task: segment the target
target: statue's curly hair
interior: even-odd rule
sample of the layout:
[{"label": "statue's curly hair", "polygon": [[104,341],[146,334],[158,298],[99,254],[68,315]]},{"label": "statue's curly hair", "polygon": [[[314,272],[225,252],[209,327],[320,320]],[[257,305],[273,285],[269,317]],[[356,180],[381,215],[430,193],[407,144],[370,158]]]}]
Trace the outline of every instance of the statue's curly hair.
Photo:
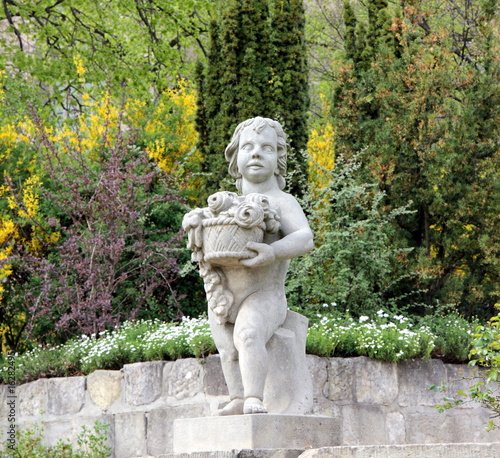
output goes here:
[{"label": "statue's curly hair", "polygon": [[232,137],[231,141],[225,150],[225,157],[229,164],[229,174],[236,179],[236,187],[241,192],[241,182],[242,176],[237,167],[237,155],[239,147],[239,142],[241,133],[246,127],[250,127],[258,133],[262,131],[266,126],[275,129],[277,136],[278,169],[276,173],[277,182],[280,189],[285,188],[285,182],[284,175],[286,174],[287,162],[287,137],[280,123],[268,118],[256,117],[247,120],[239,124],[236,128]]}]

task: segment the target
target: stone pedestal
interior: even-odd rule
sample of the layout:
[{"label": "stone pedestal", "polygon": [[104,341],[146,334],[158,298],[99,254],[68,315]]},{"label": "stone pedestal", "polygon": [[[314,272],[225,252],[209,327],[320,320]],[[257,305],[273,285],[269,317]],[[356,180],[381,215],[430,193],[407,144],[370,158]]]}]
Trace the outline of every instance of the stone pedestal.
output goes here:
[{"label": "stone pedestal", "polygon": [[295,312],[288,310],[285,322],[275,333],[267,344],[267,348],[269,360],[269,370],[267,376],[264,393],[264,404],[270,413],[275,414],[298,415],[305,415],[311,412],[313,404],[313,394],[312,381],[307,366],[305,350],[308,327],[308,322],[307,318]]},{"label": "stone pedestal", "polygon": [[340,420],[330,417],[325,417],[290,415],[256,414],[248,415],[179,419],[174,421],[174,453],[188,453],[214,451],[224,451],[249,449],[253,450],[260,449],[305,449],[337,445],[341,444],[340,433]]}]

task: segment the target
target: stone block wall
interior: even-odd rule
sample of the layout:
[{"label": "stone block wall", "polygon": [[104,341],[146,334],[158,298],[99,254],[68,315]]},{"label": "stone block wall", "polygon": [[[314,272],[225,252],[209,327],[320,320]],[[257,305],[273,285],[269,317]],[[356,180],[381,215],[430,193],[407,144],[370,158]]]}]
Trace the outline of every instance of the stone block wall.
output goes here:
[{"label": "stone block wall", "polygon": [[[82,426],[92,427],[96,420],[110,424],[109,442],[116,457],[123,458],[161,455],[173,451],[172,423],[176,419],[211,415],[229,400],[218,357],[214,355],[202,360],[186,359],[170,362],[147,362],[126,365],[121,371],[97,371],[85,377],[42,379],[16,387],[16,422],[21,428],[43,421],[47,444],[55,444],[59,438],[75,440]],[[500,442],[500,431],[487,433],[483,428],[489,417],[488,412],[473,403],[441,414],[433,407],[442,401],[442,395],[428,390],[429,385],[460,378],[460,372],[467,374],[471,369],[466,366],[444,364],[438,360],[425,361],[417,360],[394,364],[363,358],[322,358],[308,355],[308,363],[314,385],[314,414],[341,418],[342,445],[413,444],[476,442]],[[7,431],[6,398],[7,386],[0,386],[0,431]]]}]

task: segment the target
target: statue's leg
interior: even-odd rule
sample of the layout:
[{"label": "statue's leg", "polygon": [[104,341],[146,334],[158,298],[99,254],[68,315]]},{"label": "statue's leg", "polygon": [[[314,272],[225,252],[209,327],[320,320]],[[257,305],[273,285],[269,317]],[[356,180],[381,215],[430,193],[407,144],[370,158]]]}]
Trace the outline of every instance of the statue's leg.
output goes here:
[{"label": "statue's leg", "polygon": [[209,320],[213,339],[219,352],[223,371],[231,400],[229,404],[217,412],[218,415],[235,415],[243,413],[244,395],[242,380],[239,364],[238,353],[233,340],[234,324],[228,323],[221,325],[217,323],[213,314],[209,308]]},{"label": "statue's leg", "polygon": [[268,358],[266,344],[274,333],[283,322],[286,316],[286,301],[283,296],[272,291],[261,291],[251,295],[245,299],[240,307],[234,330],[234,342],[239,354],[239,364],[244,390],[244,413],[267,413],[262,401],[268,368]]}]

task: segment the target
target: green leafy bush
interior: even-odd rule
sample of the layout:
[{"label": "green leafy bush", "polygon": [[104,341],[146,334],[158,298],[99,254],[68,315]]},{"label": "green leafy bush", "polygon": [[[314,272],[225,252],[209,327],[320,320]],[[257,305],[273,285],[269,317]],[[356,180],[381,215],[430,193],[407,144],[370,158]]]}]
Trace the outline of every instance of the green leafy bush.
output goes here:
[{"label": "green leafy bush", "polygon": [[207,320],[203,318],[197,319],[184,319],[180,325],[152,320],[141,320],[137,322],[127,322],[115,331],[103,333],[99,338],[84,336],[68,345],[67,359],[73,363],[79,364],[83,373],[87,374],[97,369],[119,369],[125,364],[148,360],[173,360],[184,357],[202,357],[217,351],[211,337]]},{"label": "green leafy bush", "polygon": [[[186,318],[179,324],[162,322],[158,320],[141,320],[125,323],[113,331],[104,331],[98,336],[94,334],[90,336],[83,335],[79,338],[70,340],[67,344],[49,348],[38,347],[21,355],[17,355],[13,358],[16,383],[23,383],[42,377],[56,377],[90,373],[98,369],[120,369],[124,364],[152,360],[173,360],[184,357],[203,357],[217,351],[211,335],[207,319],[201,318]],[[0,382],[7,383],[7,359],[0,362]]]},{"label": "green leafy bush", "polygon": [[15,458],[19,457],[28,458],[104,458],[110,456],[110,447],[107,446],[107,433],[109,425],[96,421],[92,430],[82,425],[82,431],[77,437],[77,446],[75,447],[68,441],[59,440],[55,446],[49,446],[43,445],[44,435],[43,425],[37,424],[27,429],[23,429],[16,433],[16,443],[13,450],[5,446],[6,450],[1,454],[6,458]]},{"label": "green leafy bush", "polygon": [[315,234],[315,248],[308,254],[292,260],[287,283],[287,293],[290,305],[301,311],[322,311],[322,304],[334,300],[340,309],[358,316],[384,308],[395,308],[408,303],[413,292],[404,290],[408,277],[416,274],[409,270],[407,257],[412,248],[398,245],[395,230],[396,218],[412,213],[408,206],[386,211],[386,195],[370,183],[359,184],[358,173],[363,156],[359,155],[351,159],[338,158],[333,171],[324,170],[326,185],[319,189],[310,187],[302,204],[309,217],[310,224]]},{"label": "green leafy bush", "polygon": [[452,313],[431,315],[420,318],[417,323],[421,326],[427,326],[436,337],[435,342],[435,348],[433,352],[433,357],[440,358],[447,362],[458,363],[467,362],[469,359],[469,354],[472,348],[474,336],[474,330],[480,323],[476,320],[471,322],[462,317],[456,312],[450,312]]}]

